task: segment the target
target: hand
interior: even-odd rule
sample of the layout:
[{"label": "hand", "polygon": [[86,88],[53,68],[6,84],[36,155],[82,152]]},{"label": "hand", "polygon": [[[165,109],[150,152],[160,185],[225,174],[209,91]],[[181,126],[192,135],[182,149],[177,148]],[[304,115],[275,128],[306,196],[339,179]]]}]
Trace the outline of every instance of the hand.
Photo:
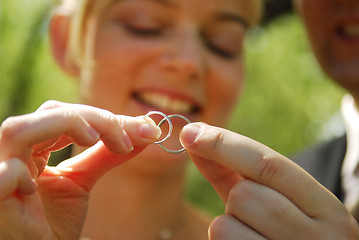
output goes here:
[{"label": "hand", "polygon": [[253,140],[227,130],[200,123],[194,123],[184,127],[180,136],[181,142],[200,171],[213,186],[225,204],[226,208],[225,215],[217,217],[211,225],[209,231],[211,240],[219,239],[224,240],[253,239],[262,240],[266,239],[273,240],[303,239],[310,240],[324,239],[328,240],[347,239],[359,239],[359,232],[357,223],[337,198],[321,185],[306,172],[290,160],[271,149]]},{"label": "hand", "polygon": [[[49,101],[42,106],[35,113],[6,119],[0,129],[0,239],[33,240],[70,240],[79,238],[87,210],[89,192],[97,180],[108,170],[132,158],[148,145],[157,140],[161,130],[149,119],[131,117],[115,115],[107,111],[87,106]],[[92,147],[80,154],[54,167],[46,166],[50,153],[66,146],[74,142],[82,146]]]}]

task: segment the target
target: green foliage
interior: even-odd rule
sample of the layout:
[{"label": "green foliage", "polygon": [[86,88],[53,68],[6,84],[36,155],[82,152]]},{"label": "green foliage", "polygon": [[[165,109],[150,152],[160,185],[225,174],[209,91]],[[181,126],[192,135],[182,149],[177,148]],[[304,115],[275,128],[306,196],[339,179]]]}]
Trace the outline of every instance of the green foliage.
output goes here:
[{"label": "green foliage", "polygon": [[11,115],[15,115],[34,111],[40,104],[49,99],[65,100],[70,101],[76,99],[75,88],[75,82],[70,80],[59,70],[50,56],[47,38],[47,31],[48,17],[51,6],[48,1],[42,0],[33,1],[29,0],[19,1],[2,1],[0,20],[0,86],[0,121]]},{"label": "green foliage", "polygon": [[[321,135],[322,127],[338,110],[343,91],[333,84],[322,74],[313,57],[307,44],[305,34],[296,16],[290,15],[281,18],[262,28],[254,29],[248,36],[245,49],[247,62],[247,80],[244,91],[229,127],[230,129],[259,141],[286,155],[289,155],[317,141]],[[49,99],[54,99],[71,102],[77,102],[77,89],[76,82],[60,71],[52,59],[49,49],[49,44],[46,34],[47,22],[39,20],[39,16],[44,15],[49,8],[47,0],[23,0],[21,1],[2,1],[2,12],[0,19],[0,120],[9,115],[34,111],[41,103]],[[223,205],[211,187],[196,170],[194,166],[190,166],[186,195],[189,200],[201,206],[213,214],[219,214],[223,212]]]}]

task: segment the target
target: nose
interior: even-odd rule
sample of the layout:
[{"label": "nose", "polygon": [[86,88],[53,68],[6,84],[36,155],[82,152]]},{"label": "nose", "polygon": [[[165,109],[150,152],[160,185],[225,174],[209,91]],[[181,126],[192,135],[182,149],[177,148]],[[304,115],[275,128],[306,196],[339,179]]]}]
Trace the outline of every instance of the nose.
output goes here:
[{"label": "nose", "polygon": [[188,79],[200,79],[204,74],[206,67],[205,61],[204,50],[202,49],[200,36],[193,31],[188,31],[180,37],[176,37],[168,46],[163,55],[163,60],[162,62],[164,67],[167,71],[171,71],[177,74],[181,75],[181,78]]}]

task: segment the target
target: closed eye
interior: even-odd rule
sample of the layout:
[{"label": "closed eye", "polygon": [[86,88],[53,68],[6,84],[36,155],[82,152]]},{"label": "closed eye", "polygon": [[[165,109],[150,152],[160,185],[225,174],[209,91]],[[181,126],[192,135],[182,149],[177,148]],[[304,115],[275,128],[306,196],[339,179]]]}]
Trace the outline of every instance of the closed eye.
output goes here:
[{"label": "closed eye", "polygon": [[124,24],[125,29],[133,35],[135,36],[142,37],[152,37],[161,35],[163,31],[162,30],[161,28],[139,27],[135,27],[128,24]]},{"label": "closed eye", "polygon": [[207,48],[215,54],[226,59],[233,59],[236,55],[236,53],[224,49],[219,47],[212,43],[208,41],[205,42]]}]

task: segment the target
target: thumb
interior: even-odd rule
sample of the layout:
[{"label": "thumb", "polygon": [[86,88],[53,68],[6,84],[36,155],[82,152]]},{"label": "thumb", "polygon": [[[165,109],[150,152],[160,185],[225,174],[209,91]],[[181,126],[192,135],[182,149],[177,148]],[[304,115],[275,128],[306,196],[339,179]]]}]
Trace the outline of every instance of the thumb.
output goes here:
[{"label": "thumb", "polygon": [[229,193],[235,184],[243,178],[235,172],[221,164],[216,162],[199,156],[194,154],[189,153],[190,157],[198,169],[201,174],[203,175],[216,191],[225,205],[227,202]]},{"label": "thumb", "polygon": [[[201,156],[187,149],[188,154],[198,169],[201,174],[207,179],[216,191],[224,203],[225,205],[227,202],[229,193],[235,184],[243,178],[236,172],[232,169],[225,166],[219,161],[214,161],[210,159],[205,156]],[[180,134],[180,140],[183,145],[187,145],[184,143],[192,142],[196,139],[201,132],[201,129],[198,129],[196,124],[189,124],[183,128]]]},{"label": "thumb", "polygon": [[135,147],[133,151],[126,155],[117,155],[113,153],[104,145],[102,141],[99,141],[96,145],[73,157],[61,163],[53,169],[63,176],[71,179],[77,184],[81,186],[88,191],[90,191],[98,179],[102,176],[108,171],[117,166],[129,160],[141,152],[145,147],[143,146],[139,147]]}]

